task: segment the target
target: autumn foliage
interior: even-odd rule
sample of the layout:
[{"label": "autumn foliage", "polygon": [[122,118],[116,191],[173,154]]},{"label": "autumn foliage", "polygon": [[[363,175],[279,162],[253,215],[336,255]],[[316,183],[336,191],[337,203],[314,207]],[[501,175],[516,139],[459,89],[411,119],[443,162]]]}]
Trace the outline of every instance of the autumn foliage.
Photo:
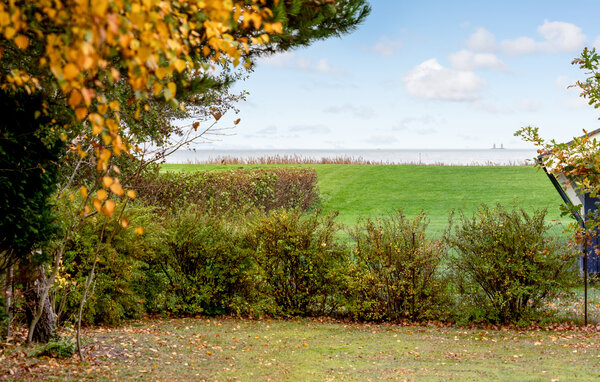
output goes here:
[{"label": "autumn foliage", "polygon": [[[88,197],[86,188],[80,189],[85,198],[90,200],[90,207],[106,215],[111,215],[115,204],[106,196],[111,193],[122,197],[125,193],[117,180],[118,170],[110,167],[110,158],[130,153],[135,148],[123,137],[120,110],[132,104],[137,105],[136,115],[148,108],[147,101],[152,98],[160,98],[176,107],[185,108],[176,95],[192,85],[194,78],[215,70],[215,64],[250,65],[250,61],[244,57],[252,47],[269,41],[269,34],[282,33],[282,23],[270,21],[274,12],[262,1],[233,1],[207,0],[181,3],[155,0],[69,0],[63,1],[35,0],[5,2],[0,4],[0,34],[10,43],[2,45],[0,58],[9,69],[0,73],[0,88],[5,91],[33,93],[41,89],[48,94],[55,92],[61,97],[72,112],[72,121],[52,127],[72,143],[71,149],[83,156],[87,155],[81,148],[84,141],[92,143],[97,169],[102,175],[102,189]],[[125,104],[114,94],[114,86],[130,86],[132,96]],[[76,126],[83,126],[84,132],[75,137],[71,133],[77,130]],[[39,112],[48,114],[49,105],[45,103]]]}]

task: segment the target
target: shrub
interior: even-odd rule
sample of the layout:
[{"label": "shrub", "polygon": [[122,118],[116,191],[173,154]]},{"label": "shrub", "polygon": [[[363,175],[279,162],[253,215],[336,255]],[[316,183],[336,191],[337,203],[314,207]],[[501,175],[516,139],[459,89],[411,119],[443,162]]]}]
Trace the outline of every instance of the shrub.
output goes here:
[{"label": "shrub", "polygon": [[231,211],[238,213],[253,208],[257,208],[267,211],[279,208],[300,208],[305,210],[311,207],[316,201],[318,196],[316,171],[310,169],[269,169],[265,170],[237,170],[210,172],[176,173],[171,172],[138,178],[133,186],[138,191],[138,198],[146,204],[172,210],[185,208],[192,203],[207,211],[219,214]]},{"label": "shrub", "polygon": [[154,232],[155,251],[149,261],[150,268],[161,269],[167,281],[167,291],[164,302],[164,308],[174,313],[191,314],[240,314],[251,313],[251,303],[256,289],[253,283],[256,275],[256,267],[250,252],[241,245],[242,237],[239,228],[234,224],[213,216],[209,216],[199,210],[192,208],[168,215],[163,222],[163,230]]},{"label": "shrub", "polygon": [[550,226],[545,223],[546,210],[536,211],[531,215],[522,210],[507,211],[499,205],[492,209],[484,205],[470,218],[460,215],[460,222],[448,242],[456,251],[456,258],[449,264],[456,284],[462,312],[468,320],[485,320],[493,322],[508,323],[528,322],[537,318],[542,307],[542,302],[553,297],[570,287],[575,279],[574,252],[560,241],[550,237],[548,233]]},{"label": "shrub", "polygon": [[[76,321],[86,279],[90,272],[97,250],[98,252],[98,261],[95,278],[86,303],[83,316],[83,323],[101,323],[116,324],[127,318],[139,318],[145,313],[143,289],[147,287],[146,276],[143,271],[144,264],[139,258],[144,247],[145,237],[135,234],[131,228],[125,229],[117,220],[116,214],[105,222],[106,217],[97,215],[84,221],[77,231],[72,232],[66,246],[61,268],[52,295],[52,301],[60,322]],[[147,207],[131,204],[125,210],[125,216],[130,221],[143,226],[148,230],[152,230],[153,212]],[[77,201],[72,202],[62,197],[59,212],[66,229],[72,229],[68,219],[79,218],[67,211],[71,208],[75,208]],[[120,210],[122,204],[117,204],[116,210]],[[60,243],[62,236],[55,239]]]},{"label": "shrub", "polygon": [[304,217],[299,209],[293,210],[277,210],[258,217],[254,223],[253,231],[249,236],[250,246],[255,249],[255,255],[262,274],[262,291],[268,296],[272,297],[280,313],[288,316],[331,313],[338,307],[341,277],[340,270],[345,260],[345,248],[334,238],[339,229],[334,222],[335,214],[322,217],[318,211],[311,215]]},{"label": "shrub", "polygon": [[349,287],[349,311],[357,318],[375,320],[387,320],[410,319],[415,320],[440,318],[444,311],[443,307],[445,299],[445,284],[440,275],[440,265],[446,253],[444,241],[427,238],[426,231],[428,224],[424,214],[420,214],[411,221],[399,210],[394,215],[374,221],[369,219],[360,223],[351,233],[355,241],[355,264],[351,269]]}]

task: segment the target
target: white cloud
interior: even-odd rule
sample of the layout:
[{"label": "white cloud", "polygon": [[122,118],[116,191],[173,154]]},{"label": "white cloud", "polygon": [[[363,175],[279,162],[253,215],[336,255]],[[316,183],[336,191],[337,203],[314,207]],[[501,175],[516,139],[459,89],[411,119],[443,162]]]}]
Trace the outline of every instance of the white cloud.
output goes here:
[{"label": "white cloud", "polygon": [[367,47],[361,48],[366,51],[370,51],[374,52],[383,57],[391,57],[395,54],[397,50],[403,47],[403,43],[398,40],[391,40],[385,36],[382,36],[374,45]]},{"label": "white cloud", "polygon": [[325,109],[323,111],[328,113],[341,114],[349,114],[355,117],[361,118],[368,119],[372,118],[376,116],[375,111],[369,107],[361,105],[356,105],[348,103],[338,106],[332,106]]},{"label": "white cloud", "polygon": [[480,98],[480,91],[486,83],[473,72],[446,68],[441,65],[436,59],[430,59],[414,67],[403,79],[404,85],[408,93],[419,98],[458,101],[471,101]]},{"label": "white cloud", "polygon": [[597,50],[600,50],[600,36],[597,36],[592,46],[594,48]]},{"label": "white cloud", "polygon": [[500,44],[502,51],[507,54],[515,56],[529,54],[536,52],[539,48],[539,44],[531,38],[527,37],[520,37],[513,40],[503,40]]},{"label": "white cloud", "polygon": [[528,37],[519,37],[513,40],[503,40],[500,44],[503,52],[515,56],[540,52],[559,53],[577,52],[585,46],[586,37],[582,32],[581,28],[571,23],[545,20],[544,23],[537,28],[537,32],[544,39],[540,42]]},{"label": "white cloud", "polygon": [[466,49],[450,54],[449,59],[453,68],[461,70],[472,70],[480,68],[492,69],[505,71],[507,68],[505,64],[493,53],[475,53]]},{"label": "white cloud", "polygon": [[546,20],[537,30],[538,32],[546,41],[541,44],[541,48],[553,52],[576,52],[584,47],[586,40],[586,36],[582,33],[581,28],[573,24],[564,22],[550,22]]},{"label": "white cloud", "polygon": [[476,32],[474,33],[467,39],[466,44],[470,49],[477,51],[490,52],[496,50],[496,41],[494,35],[490,32],[483,28],[478,28]]},{"label": "white cloud", "polygon": [[343,68],[331,66],[326,58],[319,59],[315,62],[308,58],[302,57],[298,57],[292,52],[285,52],[279,53],[270,56],[264,57],[259,60],[260,63],[272,66],[286,68],[299,69],[305,71],[324,73],[341,73],[345,72]]}]

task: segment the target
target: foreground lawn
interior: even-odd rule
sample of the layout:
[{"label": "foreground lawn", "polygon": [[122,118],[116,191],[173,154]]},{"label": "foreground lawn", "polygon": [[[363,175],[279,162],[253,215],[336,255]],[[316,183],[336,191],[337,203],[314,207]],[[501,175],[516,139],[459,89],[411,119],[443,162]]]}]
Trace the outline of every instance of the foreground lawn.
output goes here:
[{"label": "foreground lawn", "polygon": [[[429,227],[434,231],[440,232],[447,227],[449,213],[453,210],[463,210],[468,213],[475,211],[482,203],[493,205],[499,203],[507,207],[518,206],[528,210],[548,208],[548,220],[561,220],[558,206],[563,202],[545,174],[530,166],[425,166],[403,165],[352,165],[336,164],[318,165],[288,165],[292,167],[308,167],[316,169],[321,197],[321,207],[325,213],[337,209],[340,213],[338,222],[352,226],[360,217],[375,217],[391,213],[397,209],[402,208],[408,216],[414,216],[424,209],[431,222]],[[223,165],[167,164],[162,166],[164,171],[221,171],[226,169],[249,168],[282,167],[286,165],[265,166],[261,165]],[[564,223],[570,221],[563,218]]]},{"label": "foreground lawn", "polygon": [[275,321],[252,321],[233,319],[188,318],[184,319],[159,319],[136,321],[120,328],[93,328],[85,333],[88,362],[79,365],[76,358],[58,361],[46,358],[22,357],[23,347],[5,348],[0,354],[0,376],[22,380],[175,380],[306,381],[351,380],[470,381],[491,380],[514,381],[591,381],[600,379],[600,334],[595,327],[585,331],[517,331],[387,325],[350,324],[307,320]]}]

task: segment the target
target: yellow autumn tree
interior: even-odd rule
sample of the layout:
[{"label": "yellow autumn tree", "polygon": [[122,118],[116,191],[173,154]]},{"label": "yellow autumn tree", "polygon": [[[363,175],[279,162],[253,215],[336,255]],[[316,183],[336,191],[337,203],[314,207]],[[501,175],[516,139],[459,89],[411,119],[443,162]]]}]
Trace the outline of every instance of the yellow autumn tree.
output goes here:
[{"label": "yellow autumn tree", "polygon": [[[173,110],[185,110],[203,86],[210,88],[212,74],[229,67],[249,68],[252,57],[307,45],[316,40],[344,34],[354,29],[368,14],[371,7],[363,0],[196,0],[182,2],[162,0],[10,0],[0,3],[0,94],[17,99],[16,104],[29,97],[41,101],[31,113],[34,118],[44,121],[44,137],[48,135],[62,139],[72,152],[82,158],[91,155],[96,173],[94,187],[80,186],[79,191],[83,201],[81,219],[98,213],[110,218],[116,213],[116,199],[134,199],[135,191],[122,187],[119,177],[119,168],[113,165],[114,159],[134,153],[136,141],[126,138],[135,136],[136,122],[153,113],[153,106],[169,107]],[[39,306],[30,326],[29,341],[46,303],[48,292],[58,272],[61,256],[60,251],[54,258],[53,271],[38,296]],[[5,256],[12,243],[0,241],[0,256]],[[216,109],[212,114],[216,120],[220,118],[221,112]],[[131,225],[123,218],[120,223],[126,228]],[[142,234],[144,228],[136,227],[135,232]],[[47,335],[37,338],[43,341]]]},{"label": "yellow autumn tree", "polygon": [[[103,191],[91,198],[92,207],[108,216],[112,214],[114,205],[106,196],[108,191],[120,196],[125,194],[115,174],[111,174],[109,165],[111,157],[129,153],[133,148],[121,135],[120,110],[123,105],[106,90],[119,81],[126,81],[134,97],[127,102],[139,104],[138,114],[144,101],[150,97],[160,97],[178,107],[177,92],[186,88],[194,77],[212,69],[210,63],[230,62],[234,66],[251,63],[243,58],[253,46],[269,42],[269,34],[282,32],[282,23],[272,21],[273,13],[264,0],[240,1],[207,0],[182,3],[156,0],[73,0],[61,1],[49,0],[15,1],[0,3],[0,34],[13,44],[1,46],[0,58],[13,64],[4,72],[0,72],[0,87],[5,91],[33,93],[42,89],[45,93],[56,92],[63,96],[74,117],[73,124],[81,123],[89,128],[89,133],[83,137],[93,142],[97,170],[102,173]],[[251,34],[233,36],[240,27],[253,30]],[[71,125],[57,126],[67,140]],[[20,55],[28,58],[27,64],[23,65],[15,58]],[[79,141],[73,148],[84,155]],[[88,190],[82,188],[85,197]]]}]

